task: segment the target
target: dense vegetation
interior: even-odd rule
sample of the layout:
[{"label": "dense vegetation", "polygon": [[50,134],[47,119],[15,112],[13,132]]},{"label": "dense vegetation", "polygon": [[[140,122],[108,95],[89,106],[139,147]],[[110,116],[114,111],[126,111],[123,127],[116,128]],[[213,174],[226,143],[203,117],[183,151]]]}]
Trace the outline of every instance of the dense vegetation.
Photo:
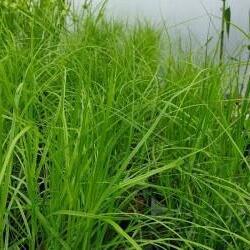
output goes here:
[{"label": "dense vegetation", "polygon": [[83,19],[73,18],[74,29],[67,30],[65,24],[65,14],[67,10],[61,1],[31,1],[2,2],[0,9],[0,160],[0,249],[81,249],[85,250],[92,249],[246,249],[250,249],[250,206],[249,119],[249,88],[241,97],[238,92],[241,77],[238,70],[240,62],[229,62],[218,65],[213,57],[198,55],[191,51],[187,52],[169,42],[162,43],[161,32],[146,24],[138,24],[133,27],[114,21],[107,21],[100,13],[96,15],[86,10]]}]

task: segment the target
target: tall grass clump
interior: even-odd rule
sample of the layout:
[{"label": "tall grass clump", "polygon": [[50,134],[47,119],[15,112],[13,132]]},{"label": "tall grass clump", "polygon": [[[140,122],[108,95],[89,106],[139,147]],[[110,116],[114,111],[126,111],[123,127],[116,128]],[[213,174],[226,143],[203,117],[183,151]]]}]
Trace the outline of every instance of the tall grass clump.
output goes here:
[{"label": "tall grass clump", "polygon": [[[161,32],[148,25],[139,24],[132,27],[86,11],[83,19],[76,21],[77,32],[69,31],[65,25],[68,8],[63,1],[31,1],[1,2],[0,13],[0,143],[0,249],[161,249],[250,249],[250,205],[249,118],[249,90],[244,97],[237,95],[237,68],[230,63],[217,65],[211,61],[205,64],[201,59],[197,61],[192,53],[169,52],[161,59]],[[228,83],[232,84],[226,99],[224,90]]]}]

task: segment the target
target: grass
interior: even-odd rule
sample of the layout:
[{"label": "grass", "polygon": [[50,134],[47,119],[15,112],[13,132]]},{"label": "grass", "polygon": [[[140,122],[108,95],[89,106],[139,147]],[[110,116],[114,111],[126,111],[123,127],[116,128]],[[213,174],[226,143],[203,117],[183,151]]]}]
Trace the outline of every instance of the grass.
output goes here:
[{"label": "grass", "polygon": [[[239,75],[237,65],[242,62],[225,62],[219,65],[211,58],[196,58],[192,51],[169,50],[161,56],[161,32],[144,23],[129,27],[117,21],[108,21],[101,15],[96,16],[86,11],[84,20],[74,20],[76,32],[65,30],[65,18],[63,1],[41,1],[40,5],[33,1],[24,1],[25,5],[1,5],[0,24],[1,43],[0,48],[0,163],[0,249],[147,249],[250,249],[250,189],[249,134],[250,124],[246,117],[249,111],[249,88],[243,97],[238,95]],[[225,86],[230,86],[226,99]]]}]

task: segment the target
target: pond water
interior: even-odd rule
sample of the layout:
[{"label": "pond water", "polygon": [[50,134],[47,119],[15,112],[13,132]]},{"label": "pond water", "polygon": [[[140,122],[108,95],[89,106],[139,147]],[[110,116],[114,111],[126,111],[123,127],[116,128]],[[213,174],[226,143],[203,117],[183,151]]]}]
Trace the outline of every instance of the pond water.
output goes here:
[{"label": "pond water", "polygon": [[[177,39],[181,38],[182,44],[182,48],[189,48],[191,44],[193,50],[203,48],[209,38],[209,47],[213,51],[218,44],[220,33],[222,0],[107,0],[106,13],[107,17],[123,20],[132,24],[139,20],[146,20],[151,22],[157,27],[165,27],[173,42],[178,40]],[[227,58],[241,58],[242,61],[247,61],[250,55],[247,47],[250,43],[249,35],[250,33],[250,0],[226,0],[227,6],[231,7],[231,21],[234,25],[231,25],[230,36],[225,38],[225,54]],[[73,2],[74,7],[78,12],[85,1],[89,2],[98,9],[103,0],[68,0]],[[245,72],[245,68],[243,65],[240,70],[242,76]],[[248,66],[247,73],[250,74],[250,69]]]},{"label": "pond water", "polygon": [[[159,26],[164,23],[168,29],[168,31],[171,35],[179,37],[186,38],[191,36],[196,43],[201,43],[205,42],[208,36],[213,37],[213,41],[217,40],[220,28],[220,18],[221,14],[222,0],[109,0],[108,2],[106,11],[108,16],[122,19],[131,23],[135,22],[138,19],[150,20],[154,25]],[[250,8],[250,0],[227,0],[227,5],[231,7],[232,23],[248,33],[250,24],[249,16]],[[249,43],[244,35],[235,27],[231,27],[230,37],[227,41],[227,49],[229,50],[229,54],[233,54],[240,45]],[[75,5],[78,6],[82,4],[85,0],[73,0]],[[102,0],[92,0],[93,5],[99,4]]]}]

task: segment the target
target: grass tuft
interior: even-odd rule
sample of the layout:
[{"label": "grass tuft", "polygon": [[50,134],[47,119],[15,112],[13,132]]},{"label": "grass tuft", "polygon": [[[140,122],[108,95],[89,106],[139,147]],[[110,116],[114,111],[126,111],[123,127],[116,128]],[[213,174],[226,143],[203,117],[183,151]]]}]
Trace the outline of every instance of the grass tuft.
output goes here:
[{"label": "grass tuft", "polygon": [[242,96],[238,95],[239,64],[225,61],[218,64],[209,58],[176,49],[162,52],[162,31],[141,22],[132,26],[105,18],[103,6],[99,15],[85,8],[83,18],[73,21],[74,29],[66,27],[71,9],[62,1],[32,1],[1,2],[0,9],[0,118],[0,249],[203,249],[250,249],[250,155],[249,90]]}]

